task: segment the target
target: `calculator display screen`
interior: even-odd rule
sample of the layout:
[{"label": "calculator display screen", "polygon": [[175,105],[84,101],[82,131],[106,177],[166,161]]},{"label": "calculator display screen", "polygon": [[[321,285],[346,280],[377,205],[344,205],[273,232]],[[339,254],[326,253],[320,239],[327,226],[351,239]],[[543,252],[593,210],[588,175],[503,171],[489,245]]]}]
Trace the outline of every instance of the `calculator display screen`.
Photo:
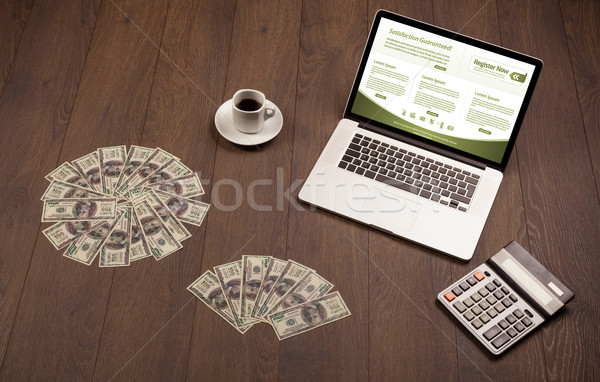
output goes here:
[{"label": "calculator display screen", "polygon": [[549,304],[553,299],[553,297],[541,287],[539,283],[526,272],[515,262],[509,258],[505,258],[502,263],[502,267],[514,280],[518,280],[522,287],[540,302],[544,305]]}]

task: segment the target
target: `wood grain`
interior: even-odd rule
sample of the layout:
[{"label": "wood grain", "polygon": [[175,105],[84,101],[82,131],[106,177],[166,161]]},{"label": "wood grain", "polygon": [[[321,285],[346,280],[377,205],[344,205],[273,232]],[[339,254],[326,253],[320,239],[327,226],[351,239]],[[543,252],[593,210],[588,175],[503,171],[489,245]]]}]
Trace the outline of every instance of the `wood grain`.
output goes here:
[{"label": "wood grain", "polygon": [[[516,148],[504,174],[504,178],[472,259],[469,263],[454,263],[453,268],[453,278],[458,278],[486,260],[514,239],[527,249],[526,220],[520,186],[520,177],[518,167],[519,156]],[[480,345],[473,341],[472,335],[465,330],[459,330],[457,339],[459,367],[459,376],[468,379],[519,379],[519,376],[527,375],[528,380],[545,380],[543,365],[543,348],[540,334],[536,333],[502,357],[512,364],[510,368],[506,368],[503,363],[488,362],[494,358]],[[497,45],[503,45],[498,26],[496,3],[492,1],[471,1],[463,3],[463,7],[456,7],[455,3],[447,1],[439,1],[434,8],[436,24]],[[526,129],[530,126],[524,125],[521,129]]]},{"label": "wood grain", "polygon": [[[600,227],[598,197],[594,182],[589,152],[579,109],[568,107],[577,97],[565,36],[559,4],[552,1],[542,8],[535,2],[510,2],[498,6],[500,27],[504,44],[541,58],[545,65],[538,89],[525,120],[528,128],[523,130],[517,145],[530,251],[544,265],[577,294],[575,300],[566,307],[565,311],[542,330],[546,368],[546,377],[550,380],[584,380],[592,377],[591,368],[586,365],[591,355],[598,353],[598,345],[581,325],[581,316],[599,317],[599,305],[596,297],[597,287],[588,288],[596,277],[591,270],[600,270],[597,252],[600,244],[596,229],[591,231],[589,227]],[[577,351],[589,352],[590,356],[571,357]],[[577,185],[574,191],[571,185]]]},{"label": "wood grain", "polygon": [[[585,129],[585,135],[596,182],[596,193],[600,187],[600,123],[595,116],[600,104],[600,63],[600,53],[597,48],[600,44],[600,28],[598,3],[591,1],[578,2],[572,1],[562,1],[561,6],[575,82],[579,104]],[[595,354],[599,354],[598,341],[588,340],[585,346],[583,358],[587,361],[582,366],[581,376],[585,379],[591,380],[600,378],[600,363]],[[592,282],[594,269],[598,270],[599,266],[597,258],[593,254],[595,246],[596,250],[600,245],[596,236],[596,241],[592,241],[591,255],[586,256],[586,263],[582,268],[591,267],[592,278],[587,278],[587,282]],[[598,303],[591,294],[590,299],[581,303],[592,302],[577,316],[583,320],[587,319],[583,317],[599,317]],[[584,285],[582,289],[588,289]],[[595,325],[591,323],[590,328]],[[567,332],[565,336],[571,335]]]},{"label": "wood grain", "polygon": [[[282,111],[284,123],[281,133],[272,141],[257,147],[242,148],[219,137],[211,185],[212,209],[209,216],[201,270],[196,276],[215,266],[240,259],[245,254],[263,254],[285,259],[288,208],[279,190],[288,188],[289,183],[294,127],[294,100],[297,69],[301,3],[291,1],[281,2],[276,6],[264,1],[237,2],[235,13],[223,98],[218,98],[218,104],[230,98],[240,88],[253,88],[261,91]],[[272,329],[267,324],[257,324],[243,336],[200,302],[197,306],[188,367],[188,380],[253,380],[272,381],[277,379],[279,343]]]},{"label": "wood grain", "polygon": [[[88,268],[63,257],[44,240],[36,247],[32,257],[29,281],[24,290],[13,331],[20,340],[10,342],[6,356],[7,364],[1,371],[16,379],[40,380],[49,375],[58,380],[92,379],[114,273],[111,269],[98,268],[96,263]],[[158,51],[126,16],[112,2],[104,2],[101,7],[66,133],[62,145],[61,155],[48,171],[67,160],[75,159],[100,147],[118,144],[129,144],[138,140],[143,126]],[[144,2],[130,3],[123,9],[130,14],[135,14],[138,19],[137,25],[148,25],[152,27],[147,33],[151,38],[160,39],[167,5],[160,2],[154,5]],[[39,338],[51,338],[44,346],[39,346]],[[78,21],[81,9],[70,18]],[[163,11],[155,8],[164,5]],[[17,362],[13,362],[14,357],[20,358]],[[37,176],[39,182],[43,176]]]},{"label": "wood grain", "polygon": [[[312,268],[335,285],[353,315],[327,326],[282,342],[279,370],[281,380],[364,380],[368,378],[368,258],[367,229],[322,211],[312,211],[296,202],[295,207],[290,208],[290,220],[288,233],[287,256]],[[349,93],[368,27],[365,6],[359,2],[327,2],[312,1],[303,3],[298,83],[292,175],[292,179],[305,179],[309,173],[341,116]]]},{"label": "wood grain", "polygon": [[560,3],[575,82],[580,107],[592,165],[594,170],[594,177],[596,181],[596,188],[600,190],[600,122],[596,116],[596,112],[600,107],[600,53],[597,48],[600,44],[600,3],[593,1],[574,1],[568,0]]},{"label": "wood grain", "polygon": [[[113,283],[101,345],[99,350],[95,380],[106,380],[114,376],[114,380],[185,380],[192,333],[196,300],[186,289],[200,274],[206,224],[200,227],[185,225],[193,236],[183,242],[183,249],[158,262],[148,259],[133,264],[130,268],[117,270]],[[232,2],[193,1],[181,0],[170,4],[152,89],[148,112],[140,144],[149,147],[159,146],[181,158],[182,162],[205,178],[211,176],[216,146],[216,133],[211,123],[216,109],[213,103],[221,101],[226,72],[219,73],[218,68],[227,66],[228,51],[227,47],[230,41],[234,7]],[[200,23],[196,22],[205,14],[214,15]],[[131,305],[146,307],[146,309],[131,309]],[[210,194],[202,197],[205,202],[209,200]],[[118,359],[115,354],[122,354]]]},{"label": "wood grain", "polygon": [[[369,234],[369,251],[371,262],[369,272],[370,348],[379,350],[370,355],[371,378],[375,380],[385,380],[390,374],[401,380],[458,380],[455,328],[451,321],[440,313],[435,297],[444,286],[452,281],[451,274],[452,261],[424,248],[373,230]],[[393,2],[381,3],[375,2],[369,6],[369,19],[373,18],[377,10],[383,8],[421,21],[432,22],[434,15],[432,2],[422,2],[398,4]],[[440,362],[447,367],[424,367],[424,365]],[[422,270],[423,278],[415,277]],[[421,360],[415,364],[414,359]]]},{"label": "wood grain", "polygon": [[0,5],[0,95],[1,95],[21,38],[31,7],[31,2],[26,0],[3,0]]},{"label": "wood grain", "polygon": [[[39,196],[47,186],[44,176],[53,169],[56,163],[77,89],[98,10],[98,4],[89,0],[67,5],[40,4],[31,10],[29,17],[30,27],[24,32],[20,42],[21,49],[15,56],[0,99],[0,118],[2,125],[0,159],[4,165],[0,169],[1,180],[0,201],[3,207],[0,214],[2,237],[0,244],[0,359],[8,362],[2,364],[0,379],[9,379],[35,371],[36,363],[27,364],[25,355],[16,350],[27,340],[27,334],[12,336],[15,317],[19,324],[22,316],[17,314],[22,292],[34,291],[38,301],[45,298],[44,293],[25,285],[31,259],[39,229],[40,204]],[[58,33],[64,33],[65,37],[58,42],[52,37]],[[9,348],[9,338],[15,347]]]},{"label": "wood grain", "polygon": [[[201,0],[85,0],[68,3],[26,0],[0,0],[0,327],[0,381],[77,380],[109,381],[234,380],[286,381],[507,380],[600,380],[600,346],[595,333],[600,314],[598,292],[600,205],[600,130],[594,114],[598,111],[600,34],[597,2],[590,0],[462,0],[395,1],[387,0],[323,1]],[[498,194],[472,260],[465,263],[298,202],[297,194],[342,115],[375,11],[382,8],[541,58],[546,63]],[[181,251],[158,262],[148,259],[121,270],[86,267],[62,257],[40,232],[39,198],[48,184],[42,177],[64,161],[77,158],[97,148],[116,144],[158,146],[177,155],[202,177],[211,209],[202,227],[187,226],[192,234]],[[280,342],[267,324],[256,325],[243,336],[185,290],[204,271],[254,252],[305,263],[334,284],[352,312],[352,317]],[[577,294],[575,298],[553,319],[501,357],[492,357],[436,300],[437,293],[515,239]],[[239,88],[258,88],[281,109],[285,123],[280,134],[269,143],[244,148],[221,138],[214,126],[215,110]]]}]

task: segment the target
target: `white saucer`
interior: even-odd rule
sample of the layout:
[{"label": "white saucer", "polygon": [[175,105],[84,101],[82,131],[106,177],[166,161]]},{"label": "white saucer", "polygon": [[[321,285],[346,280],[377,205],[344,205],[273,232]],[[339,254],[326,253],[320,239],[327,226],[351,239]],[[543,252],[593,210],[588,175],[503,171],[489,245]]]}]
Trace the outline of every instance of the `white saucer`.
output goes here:
[{"label": "white saucer", "polygon": [[240,145],[247,146],[258,145],[271,140],[281,131],[283,124],[283,117],[281,112],[278,107],[271,102],[275,108],[275,115],[265,121],[265,126],[260,132],[252,134],[242,133],[233,126],[232,117],[232,100],[230,99],[220,106],[215,115],[215,124],[218,131],[224,138],[233,143]]}]

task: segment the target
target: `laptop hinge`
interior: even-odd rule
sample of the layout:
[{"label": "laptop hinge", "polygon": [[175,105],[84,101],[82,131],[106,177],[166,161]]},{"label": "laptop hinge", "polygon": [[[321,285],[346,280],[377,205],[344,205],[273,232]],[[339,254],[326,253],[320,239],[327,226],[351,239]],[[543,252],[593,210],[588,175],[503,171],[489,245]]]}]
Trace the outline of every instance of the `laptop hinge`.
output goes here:
[{"label": "laptop hinge", "polygon": [[395,134],[383,128],[357,121],[359,127],[388,137],[394,139],[399,140],[406,143],[450,158],[461,162],[480,169],[485,170],[487,166],[483,163],[460,155],[449,151],[444,150],[436,146],[434,146],[400,134]]}]

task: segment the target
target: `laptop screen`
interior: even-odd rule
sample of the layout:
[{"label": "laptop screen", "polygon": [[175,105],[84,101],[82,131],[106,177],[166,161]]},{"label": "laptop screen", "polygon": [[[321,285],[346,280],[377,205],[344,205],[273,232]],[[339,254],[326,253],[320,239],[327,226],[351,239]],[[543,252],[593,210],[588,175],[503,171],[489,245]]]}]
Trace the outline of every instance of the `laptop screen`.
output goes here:
[{"label": "laptop screen", "polygon": [[493,166],[502,168],[506,166],[528,103],[542,66],[540,60],[427,24],[383,11],[379,11],[374,22],[346,110],[347,116],[413,137],[420,141],[450,150]]}]

